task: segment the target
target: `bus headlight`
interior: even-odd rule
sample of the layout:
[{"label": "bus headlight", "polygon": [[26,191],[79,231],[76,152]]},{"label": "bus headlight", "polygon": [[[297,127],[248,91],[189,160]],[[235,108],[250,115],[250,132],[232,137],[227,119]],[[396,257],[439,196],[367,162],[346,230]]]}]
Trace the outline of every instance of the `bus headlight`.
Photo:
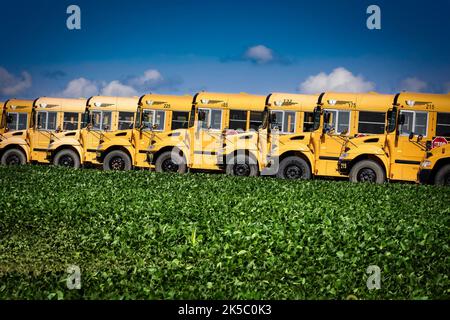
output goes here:
[{"label": "bus headlight", "polygon": [[350,155],[347,153],[342,153],[339,158],[339,160],[342,160],[348,157]]},{"label": "bus headlight", "polygon": [[431,161],[427,160],[425,160],[421,162],[420,167],[423,168],[427,168],[431,167],[431,163],[432,165]]}]

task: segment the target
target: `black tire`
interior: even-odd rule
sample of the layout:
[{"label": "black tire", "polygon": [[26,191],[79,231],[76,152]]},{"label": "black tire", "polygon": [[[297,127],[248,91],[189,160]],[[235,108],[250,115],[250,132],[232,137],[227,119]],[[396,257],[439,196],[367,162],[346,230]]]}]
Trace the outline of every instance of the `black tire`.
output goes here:
[{"label": "black tire", "polygon": [[75,151],[69,149],[65,149],[60,151],[54,156],[53,163],[55,166],[60,166],[77,169],[80,168],[80,159],[78,155]]},{"label": "black tire", "polygon": [[436,174],[434,181],[435,185],[442,186],[450,186],[450,164],[448,164],[439,169],[439,170]]},{"label": "black tire", "polygon": [[180,155],[179,151],[173,150],[175,151],[168,151],[163,153],[156,159],[155,166],[155,172],[172,172],[181,174],[186,173],[187,169],[187,165],[184,156]]},{"label": "black tire", "polygon": [[231,158],[230,161],[227,161],[226,168],[226,174],[232,176],[251,177],[258,176],[259,171],[258,166],[255,161],[251,160],[249,156],[241,154]]},{"label": "black tire", "polygon": [[291,156],[282,160],[279,166],[277,174],[276,173],[277,178],[292,180],[296,180],[300,179],[303,180],[307,180],[311,179],[312,175],[310,166],[309,166],[308,162],[301,158],[296,156]]},{"label": "black tire", "polygon": [[0,161],[2,165],[10,166],[15,165],[22,165],[26,164],[26,157],[23,151],[22,151],[18,149],[10,149],[5,152],[2,156]]},{"label": "black tire", "polygon": [[128,154],[123,151],[119,150],[109,152],[104,158],[103,161],[103,169],[107,171],[111,170],[116,171],[126,171],[131,170],[132,167],[131,160]]},{"label": "black tire", "polygon": [[349,176],[349,180],[352,182],[365,182],[381,184],[385,182],[386,178],[385,173],[382,167],[376,162],[372,160],[364,160],[357,163],[351,168]]}]

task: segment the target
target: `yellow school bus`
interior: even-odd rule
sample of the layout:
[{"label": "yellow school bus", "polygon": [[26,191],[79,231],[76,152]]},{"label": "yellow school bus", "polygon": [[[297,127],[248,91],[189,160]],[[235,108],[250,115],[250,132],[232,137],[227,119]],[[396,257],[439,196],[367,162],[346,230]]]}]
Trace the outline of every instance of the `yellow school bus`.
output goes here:
[{"label": "yellow school bus", "polygon": [[355,139],[362,139],[368,144],[372,144],[376,143],[379,135],[384,133],[387,113],[391,107],[395,96],[387,94],[380,94],[375,92],[363,93],[337,93],[327,92],[320,95],[318,103],[318,107],[322,113],[320,129],[314,132],[313,138],[315,158],[315,175],[333,177],[345,176],[348,174],[339,170],[339,161],[345,147],[352,144]]},{"label": "yellow school bus", "polygon": [[370,139],[364,137],[350,140],[345,146],[340,156],[339,167],[340,173],[348,174],[352,182],[362,181],[382,183],[387,180],[416,181],[420,163],[424,157],[427,150],[427,146],[435,137],[447,134],[450,123],[450,96],[446,95],[403,92],[395,96],[392,107],[388,113],[385,132]]},{"label": "yellow school bus", "polygon": [[104,139],[104,141],[99,147],[97,151],[97,160],[103,163],[104,170],[126,170],[132,167],[145,168],[152,168],[153,166],[149,157],[154,145],[159,143],[161,136],[166,132],[170,132],[173,138],[177,136],[177,129],[188,129],[189,114],[192,106],[192,96],[188,95],[182,96],[168,95],[148,94],[143,96],[139,99],[136,120],[136,124],[129,139],[120,135],[116,137],[113,133],[110,139]]},{"label": "yellow school bus", "polygon": [[[268,123],[258,133],[258,144],[257,151],[252,157],[256,157],[260,173],[264,175],[275,175],[280,178],[289,179],[309,179],[313,176],[341,177],[337,164],[343,147],[348,140],[361,135],[368,137],[383,132],[387,112],[392,102],[393,96],[374,93],[361,94],[349,93],[336,93],[328,92],[317,95],[308,95],[281,93],[273,93],[268,96],[266,102],[270,115],[267,119]],[[230,161],[228,173],[236,175],[236,170],[232,167],[240,165]],[[246,170],[241,169],[241,171],[254,173],[248,165]]]},{"label": "yellow school bus", "polygon": [[30,156],[27,162],[50,163],[67,167],[80,168],[82,149],[79,142],[81,129],[84,127],[83,118],[86,108],[86,99],[70,99],[46,97],[42,97],[35,100],[34,105],[35,118],[34,125],[28,131],[28,136],[30,152]]},{"label": "yellow school bus", "polygon": [[[433,184],[441,186],[450,186],[450,145],[447,139],[438,138],[444,143],[440,146],[432,149],[427,152],[423,161],[421,162],[417,179],[417,183],[428,184]],[[450,137],[450,126],[447,126],[445,133]]]},{"label": "yellow school bus", "polygon": [[[137,112],[139,97],[123,97],[95,96],[88,99],[87,104],[87,108],[85,116],[87,124],[85,128],[81,130],[80,141],[83,148],[82,164],[88,164],[99,165],[105,162],[109,165],[113,165],[115,169],[122,170],[131,169],[131,150],[127,150],[128,154],[120,149],[120,145],[125,144],[131,140]],[[112,140],[119,146],[117,150],[113,150],[108,146]],[[118,153],[123,157],[117,158]]]},{"label": "yellow school bus", "polygon": [[257,130],[262,125],[262,118],[265,106],[265,96],[260,96],[243,93],[236,94],[201,92],[195,95],[192,100],[188,128],[164,133],[159,138],[152,146],[150,157],[157,172],[185,172],[188,168],[206,170],[224,170],[225,147],[230,140],[237,139],[249,131]]},{"label": "yellow school bus", "polygon": [[134,131],[135,155],[134,165],[137,167],[150,168],[154,168],[154,162],[151,161],[151,155],[154,150],[154,145],[161,145],[161,142],[169,137],[173,140],[182,141],[188,128],[190,112],[192,108],[192,101],[193,97],[189,95],[180,96],[170,95],[148,94],[141,97],[139,104],[139,125]]},{"label": "yellow school bus", "polygon": [[[311,135],[314,125],[314,110],[317,105],[318,96],[281,93],[272,93],[265,98],[264,104],[265,108],[264,121],[258,131],[250,132],[240,137],[231,137],[226,145],[226,174],[238,176],[275,175],[281,176],[285,172],[285,177],[294,178],[292,175],[296,174],[306,179],[311,177],[311,165],[313,156],[310,149]],[[280,161],[283,167],[280,171]]]},{"label": "yellow school bus", "polygon": [[28,141],[28,133],[27,129],[32,125],[33,113],[33,100],[11,99],[5,102],[4,107],[5,116],[4,123],[5,124],[4,133],[0,133],[0,163],[3,165],[16,165],[25,164],[30,156]]}]

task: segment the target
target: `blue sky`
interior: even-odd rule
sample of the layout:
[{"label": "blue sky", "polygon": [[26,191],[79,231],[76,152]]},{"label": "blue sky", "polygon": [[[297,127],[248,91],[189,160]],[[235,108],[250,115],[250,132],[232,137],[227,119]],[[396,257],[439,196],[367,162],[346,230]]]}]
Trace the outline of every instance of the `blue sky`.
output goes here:
[{"label": "blue sky", "polygon": [[[450,1],[372,1],[358,0],[336,1],[252,1],[213,0],[205,1],[105,1],[56,0],[27,1],[1,1],[0,99],[15,97],[33,98],[39,96],[86,96],[93,94],[137,95],[146,92],[185,94],[201,90],[266,94],[272,91],[297,92],[317,92],[322,90],[395,92],[402,90],[437,92],[450,92]],[[76,3],[81,9],[81,30],[67,30],[66,25],[66,7]],[[367,6],[377,4],[381,10],[381,30],[370,30],[366,28]]]}]

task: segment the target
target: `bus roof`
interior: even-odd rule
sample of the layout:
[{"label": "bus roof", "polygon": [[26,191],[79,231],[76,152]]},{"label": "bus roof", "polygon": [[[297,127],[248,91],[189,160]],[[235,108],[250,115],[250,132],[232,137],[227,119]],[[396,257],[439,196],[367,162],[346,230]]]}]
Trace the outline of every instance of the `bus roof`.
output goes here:
[{"label": "bus roof", "polygon": [[305,111],[310,112],[317,106],[319,95],[294,94],[288,93],[279,93],[275,92],[270,94],[267,98],[267,105],[270,109],[283,110]]},{"label": "bus roof", "polygon": [[169,110],[190,111],[192,107],[192,101],[193,97],[190,95],[181,95],[183,96],[175,95],[148,94],[141,96],[139,102],[139,106],[144,109],[158,109]]},{"label": "bus roof", "polygon": [[10,99],[5,102],[4,107],[7,113],[8,112],[26,112],[31,113],[31,112],[33,108],[34,101],[32,100],[18,99]]},{"label": "bus roof", "polygon": [[227,109],[242,110],[263,111],[265,107],[266,96],[262,96],[244,93],[233,94],[227,93],[198,92],[193,101],[200,107],[214,108]]},{"label": "bus roof", "polygon": [[[396,103],[399,107],[403,109],[420,110],[431,110],[445,112],[450,112],[450,94],[430,94],[410,92],[402,92],[396,96]],[[432,109],[429,108],[432,107]]]},{"label": "bus roof", "polygon": [[41,97],[35,100],[34,106],[37,111],[59,111],[76,112],[81,113],[79,112],[84,112],[86,108],[86,104],[87,100],[82,98],[78,99],[57,98],[47,97]]},{"label": "bus roof", "polygon": [[139,97],[124,97],[102,96],[93,96],[87,100],[87,105],[90,110],[94,110],[117,111],[121,111],[136,112],[138,105],[139,101]]},{"label": "bus roof", "polygon": [[321,103],[323,108],[328,109],[356,109],[369,111],[373,111],[386,112],[390,108],[392,108],[395,96],[396,95],[384,94],[380,94],[375,92],[361,93],[345,93],[329,92],[325,92],[320,99],[319,103]]}]

